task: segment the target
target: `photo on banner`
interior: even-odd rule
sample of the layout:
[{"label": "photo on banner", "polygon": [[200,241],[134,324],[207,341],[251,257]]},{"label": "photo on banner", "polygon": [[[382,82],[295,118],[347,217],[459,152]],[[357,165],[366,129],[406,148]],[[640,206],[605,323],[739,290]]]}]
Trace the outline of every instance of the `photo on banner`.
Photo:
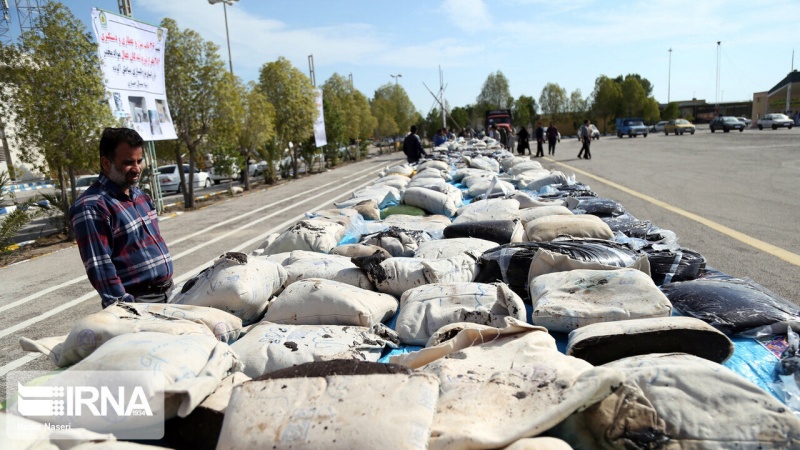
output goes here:
[{"label": "photo on banner", "polygon": [[164,72],[164,57],[168,30],[134,20],[130,18],[94,8],[92,12],[92,25],[98,44],[98,55],[100,59],[109,102],[115,117],[122,121],[123,126],[135,129],[147,141],[178,139],[173,125],[166,94]]}]

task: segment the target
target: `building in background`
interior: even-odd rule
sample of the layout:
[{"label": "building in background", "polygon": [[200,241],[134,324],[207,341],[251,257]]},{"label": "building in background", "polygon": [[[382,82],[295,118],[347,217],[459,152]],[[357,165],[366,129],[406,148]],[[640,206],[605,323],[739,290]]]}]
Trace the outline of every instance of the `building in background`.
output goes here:
[{"label": "building in background", "polygon": [[[795,112],[800,111],[800,73],[795,69],[768,91],[753,93],[752,119],[754,122],[768,113],[790,113],[791,118]],[[789,104],[787,108],[787,94],[789,97]]]}]

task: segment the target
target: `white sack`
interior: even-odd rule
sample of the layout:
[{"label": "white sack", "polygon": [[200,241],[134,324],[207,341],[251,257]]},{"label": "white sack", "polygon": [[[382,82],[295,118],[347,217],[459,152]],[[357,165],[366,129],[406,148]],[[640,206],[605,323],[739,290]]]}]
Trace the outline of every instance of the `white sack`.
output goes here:
[{"label": "white sack", "polygon": [[401,192],[406,189],[409,184],[410,180],[408,177],[399,175],[391,175],[379,179],[372,184],[375,186],[379,186],[383,185],[395,187],[397,189]]},{"label": "white sack", "polygon": [[490,177],[495,174],[491,171],[487,171],[482,169],[468,168],[462,168],[457,170],[453,173],[452,178],[454,182],[462,182],[464,178],[471,176],[479,176],[481,175]]},{"label": "white sack", "polygon": [[339,243],[345,235],[347,229],[344,225],[324,219],[307,219],[299,221],[285,230],[280,235],[274,242],[265,249],[265,254],[272,254],[297,250],[305,250],[323,253],[327,253]]},{"label": "white sack", "polygon": [[554,215],[563,215],[570,216],[575,214],[570,210],[563,206],[544,206],[540,207],[536,207],[525,209],[521,209],[519,212],[519,216],[523,223],[525,225],[534,220],[544,217]]},{"label": "white sack", "polygon": [[519,218],[519,201],[511,199],[487,199],[473,202],[460,208],[457,216],[453,221],[454,224],[460,223],[496,220],[513,220]]},{"label": "white sack", "polygon": [[579,238],[593,238],[609,240],[614,240],[614,234],[606,223],[596,216],[583,214],[581,215],[552,215],[543,217],[530,221],[525,225],[525,229],[528,240],[534,242],[549,242],[560,236],[569,236]]},{"label": "white sack", "polygon": [[534,162],[527,156],[515,156],[510,157],[501,159],[499,163],[501,167],[504,172],[509,172],[510,168],[517,164],[525,163],[530,162]]},{"label": "white sack", "polygon": [[393,226],[407,230],[415,230],[427,232],[431,236],[435,238],[441,237],[443,229],[451,224],[451,220],[447,216],[441,215],[435,215],[422,217],[400,214],[394,214],[383,220],[382,224],[387,227]]},{"label": "white sack", "polygon": [[455,238],[451,239],[440,239],[420,243],[414,255],[415,258],[428,259],[439,259],[452,257],[464,253],[471,253],[479,257],[486,250],[496,247],[498,244],[492,241],[475,238]]},{"label": "white sack", "polygon": [[272,295],[283,286],[287,278],[286,271],[279,264],[243,254],[229,252],[217,259],[212,265],[185,283],[181,291],[174,299],[173,303],[217,308],[241,318],[244,326],[258,321],[263,314]]},{"label": "white sack", "polygon": [[450,178],[447,171],[433,168],[427,168],[421,169],[418,167],[416,172],[412,178],[412,181],[416,179],[431,178],[446,180]]},{"label": "white sack", "polygon": [[419,187],[408,188],[403,194],[402,202],[407,205],[419,207],[430,214],[441,214],[450,217],[454,216],[460,204],[456,204],[451,197],[443,193],[437,192],[433,190]]},{"label": "white sack", "polygon": [[477,261],[478,257],[470,253],[462,253],[458,255],[444,259],[423,260],[425,259],[399,257],[391,258],[377,264],[371,262],[367,267],[363,267],[378,291],[399,297],[406,291],[412,288],[433,283],[443,283],[472,282],[477,275],[479,268]]},{"label": "white sack", "polygon": [[545,170],[541,164],[538,161],[528,160],[521,162],[511,165],[513,166],[505,171],[511,175],[517,175],[527,171],[540,171]]},{"label": "white sack", "polygon": [[185,305],[147,303],[129,303],[117,302],[100,311],[79,319],[74,323],[70,332],[66,337],[48,338],[38,340],[20,339],[21,348],[26,351],[38,351],[47,355],[58,367],[65,367],[76,363],[89,355],[102,345],[115,337],[129,333],[156,332],[176,335],[197,334],[211,336],[223,342],[231,343],[239,337],[242,329],[242,322],[240,318],[215,308]]},{"label": "white sack", "polygon": [[376,251],[382,253],[386,258],[391,257],[391,254],[386,250],[379,246],[359,243],[360,244],[346,244],[335,247],[330,253],[332,255],[338,255],[350,258],[362,256],[369,256],[375,253]]},{"label": "white sack", "polygon": [[544,187],[550,185],[559,185],[568,182],[567,176],[558,171],[553,171],[550,175],[535,179],[525,181],[523,184],[522,180],[519,185],[520,189],[524,190],[537,191],[541,190]]},{"label": "white sack", "polygon": [[625,379],[623,386],[607,398],[583,411],[570,417],[554,430],[554,434],[578,448],[616,449],[631,448],[652,448],[654,443],[665,449],[800,449],[800,420],[782,403],[751,382],[719,364],[692,355],[672,353],[643,355],[623,359],[602,366],[623,372]]},{"label": "white sack", "polygon": [[516,190],[506,197],[506,199],[513,199],[518,201],[520,205],[520,210],[533,207],[540,206],[541,201],[533,197],[529,194],[521,191]]},{"label": "white sack", "polygon": [[428,160],[418,164],[417,169],[418,173],[423,170],[428,169],[435,169],[441,171],[450,171],[450,165],[444,161],[434,160]]},{"label": "white sack", "polygon": [[652,317],[669,317],[672,311],[672,305],[649,276],[638,270],[629,268],[613,270],[575,270],[540,275],[529,282],[533,310],[532,322],[553,331],[569,332],[577,328],[593,323]]},{"label": "white sack", "polygon": [[400,308],[395,329],[402,342],[411,345],[425,345],[434,332],[446,325],[463,322],[472,322],[497,327],[505,327],[505,317],[511,316],[523,322],[526,320],[526,310],[521,298],[513,292],[503,283],[490,284],[466,282],[467,283],[433,283],[411,289],[404,292],[400,300]]},{"label": "white sack", "polygon": [[396,174],[408,177],[411,177],[415,169],[410,165],[406,163],[402,164],[396,165],[391,167],[387,167],[382,173],[381,176],[389,176],[393,174]]},{"label": "white sack", "polygon": [[271,302],[264,319],[265,321],[282,324],[301,325],[351,325],[369,327],[389,320],[397,310],[399,301],[393,296],[356,287],[351,285],[319,278],[310,278],[295,282],[289,286]]},{"label": "white sack", "polygon": [[234,390],[217,447],[218,450],[277,449],[422,449],[427,448],[438,392],[438,380],[433,376],[425,374],[389,374],[318,377],[251,381]]},{"label": "white sack", "polygon": [[471,158],[466,157],[462,157],[469,167],[480,169],[496,173],[499,173],[500,169],[500,165],[496,160],[483,156],[476,156]]},{"label": "white sack", "polygon": [[419,243],[430,240],[431,236],[423,231],[413,230],[409,230],[392,226],[386,230],[378,233],[368,235],[363,237],[361,242],[362,244],[375,245],[384,248],[394,257],[408,257],[412,256],[418,247]]},{"label": "white sack", "polygon": [[341,359],[351,359],[376,362],[380,357],[385,347],[396,348],[399,341],[395,332],[382,325],[371,328],[352,326],[320,325],[295,325],[275,324],[262,321],[231,346],[244,364],[244,373],[253,378],[271,372],[308,362]]},{"label": "white sack", "polygon": [[373,291],[374,287],[363,271],[353,264],[350,257],[337,255],[303,251],[293,251],[283,265],[287,274],[287,278],[284,287],[288,286],[300,280],[312,278],[322,278]]}]

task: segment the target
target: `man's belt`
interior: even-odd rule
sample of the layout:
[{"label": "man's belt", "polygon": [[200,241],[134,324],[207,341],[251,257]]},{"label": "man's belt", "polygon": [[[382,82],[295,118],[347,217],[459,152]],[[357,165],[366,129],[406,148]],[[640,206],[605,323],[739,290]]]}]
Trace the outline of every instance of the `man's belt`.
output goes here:
[{"label": "man's belt", "polygon": [[151,295],[166,294],[173,286],[172,278],[168,280],[160,283],[143,283],[125,288],[127,293],[135,297],[139,297],[145,295]]}]

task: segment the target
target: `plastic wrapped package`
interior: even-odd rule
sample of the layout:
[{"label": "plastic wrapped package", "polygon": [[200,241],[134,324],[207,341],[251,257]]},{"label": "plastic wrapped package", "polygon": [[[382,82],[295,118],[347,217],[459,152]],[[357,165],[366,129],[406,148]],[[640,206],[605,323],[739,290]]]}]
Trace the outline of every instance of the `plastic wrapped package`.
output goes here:
[{"label": "plastic wrapped package", "polygon": [[661,289],[676,308],[684,314],[703,320],[728,335],[741,334],[751,336],[786,333],[787,324],[796,329],[800,329],[800,308],[750,280],[731,278],[729,279],[700,279],[663,285]]},{"label": "plastic wrapped package", "polygon": [[630,267],[636,263],[640,254],[624,245],[609,241],[597,239],[569,239],[550,242],[527,242],[502,245],[485,251],[479,261],[481,269],[475,281],[486,283],[501,281],[509,285],[511,289],[525,300],[529,302],[528,281],[529,273],[531,264],[538,249],[543,249],[563,254],[579,261],[590,261],[617,267]]},{"label": "plastic wrapped package", "polygon": [[778,394],[778,398],[784,402],[796,415],[800,416],[800,336],[789,328],[787,332],[788,347],[781,353],[780,361],[777,367],[777,372],[778,380],[770,386]]},{"label": "plastic wrapped package", "polygon": [[580,211],[586,214],[591,214],[600,217],[617,217],[625,214],[625,208],[619,203],[611,199],[591,197],[587,198],[572,197],[568,199],[567,206],[576,213]]},{"label": "plastic wrapped package", "polygon": [[705,266],[707,260],[700,254],[690,249],[682,248],[675,250],[655,250],[651,247],[645,247],[644,250],[647,254],[650,262],[651,274],[655,283],[660,286],[660,285],[696,279]]}]

